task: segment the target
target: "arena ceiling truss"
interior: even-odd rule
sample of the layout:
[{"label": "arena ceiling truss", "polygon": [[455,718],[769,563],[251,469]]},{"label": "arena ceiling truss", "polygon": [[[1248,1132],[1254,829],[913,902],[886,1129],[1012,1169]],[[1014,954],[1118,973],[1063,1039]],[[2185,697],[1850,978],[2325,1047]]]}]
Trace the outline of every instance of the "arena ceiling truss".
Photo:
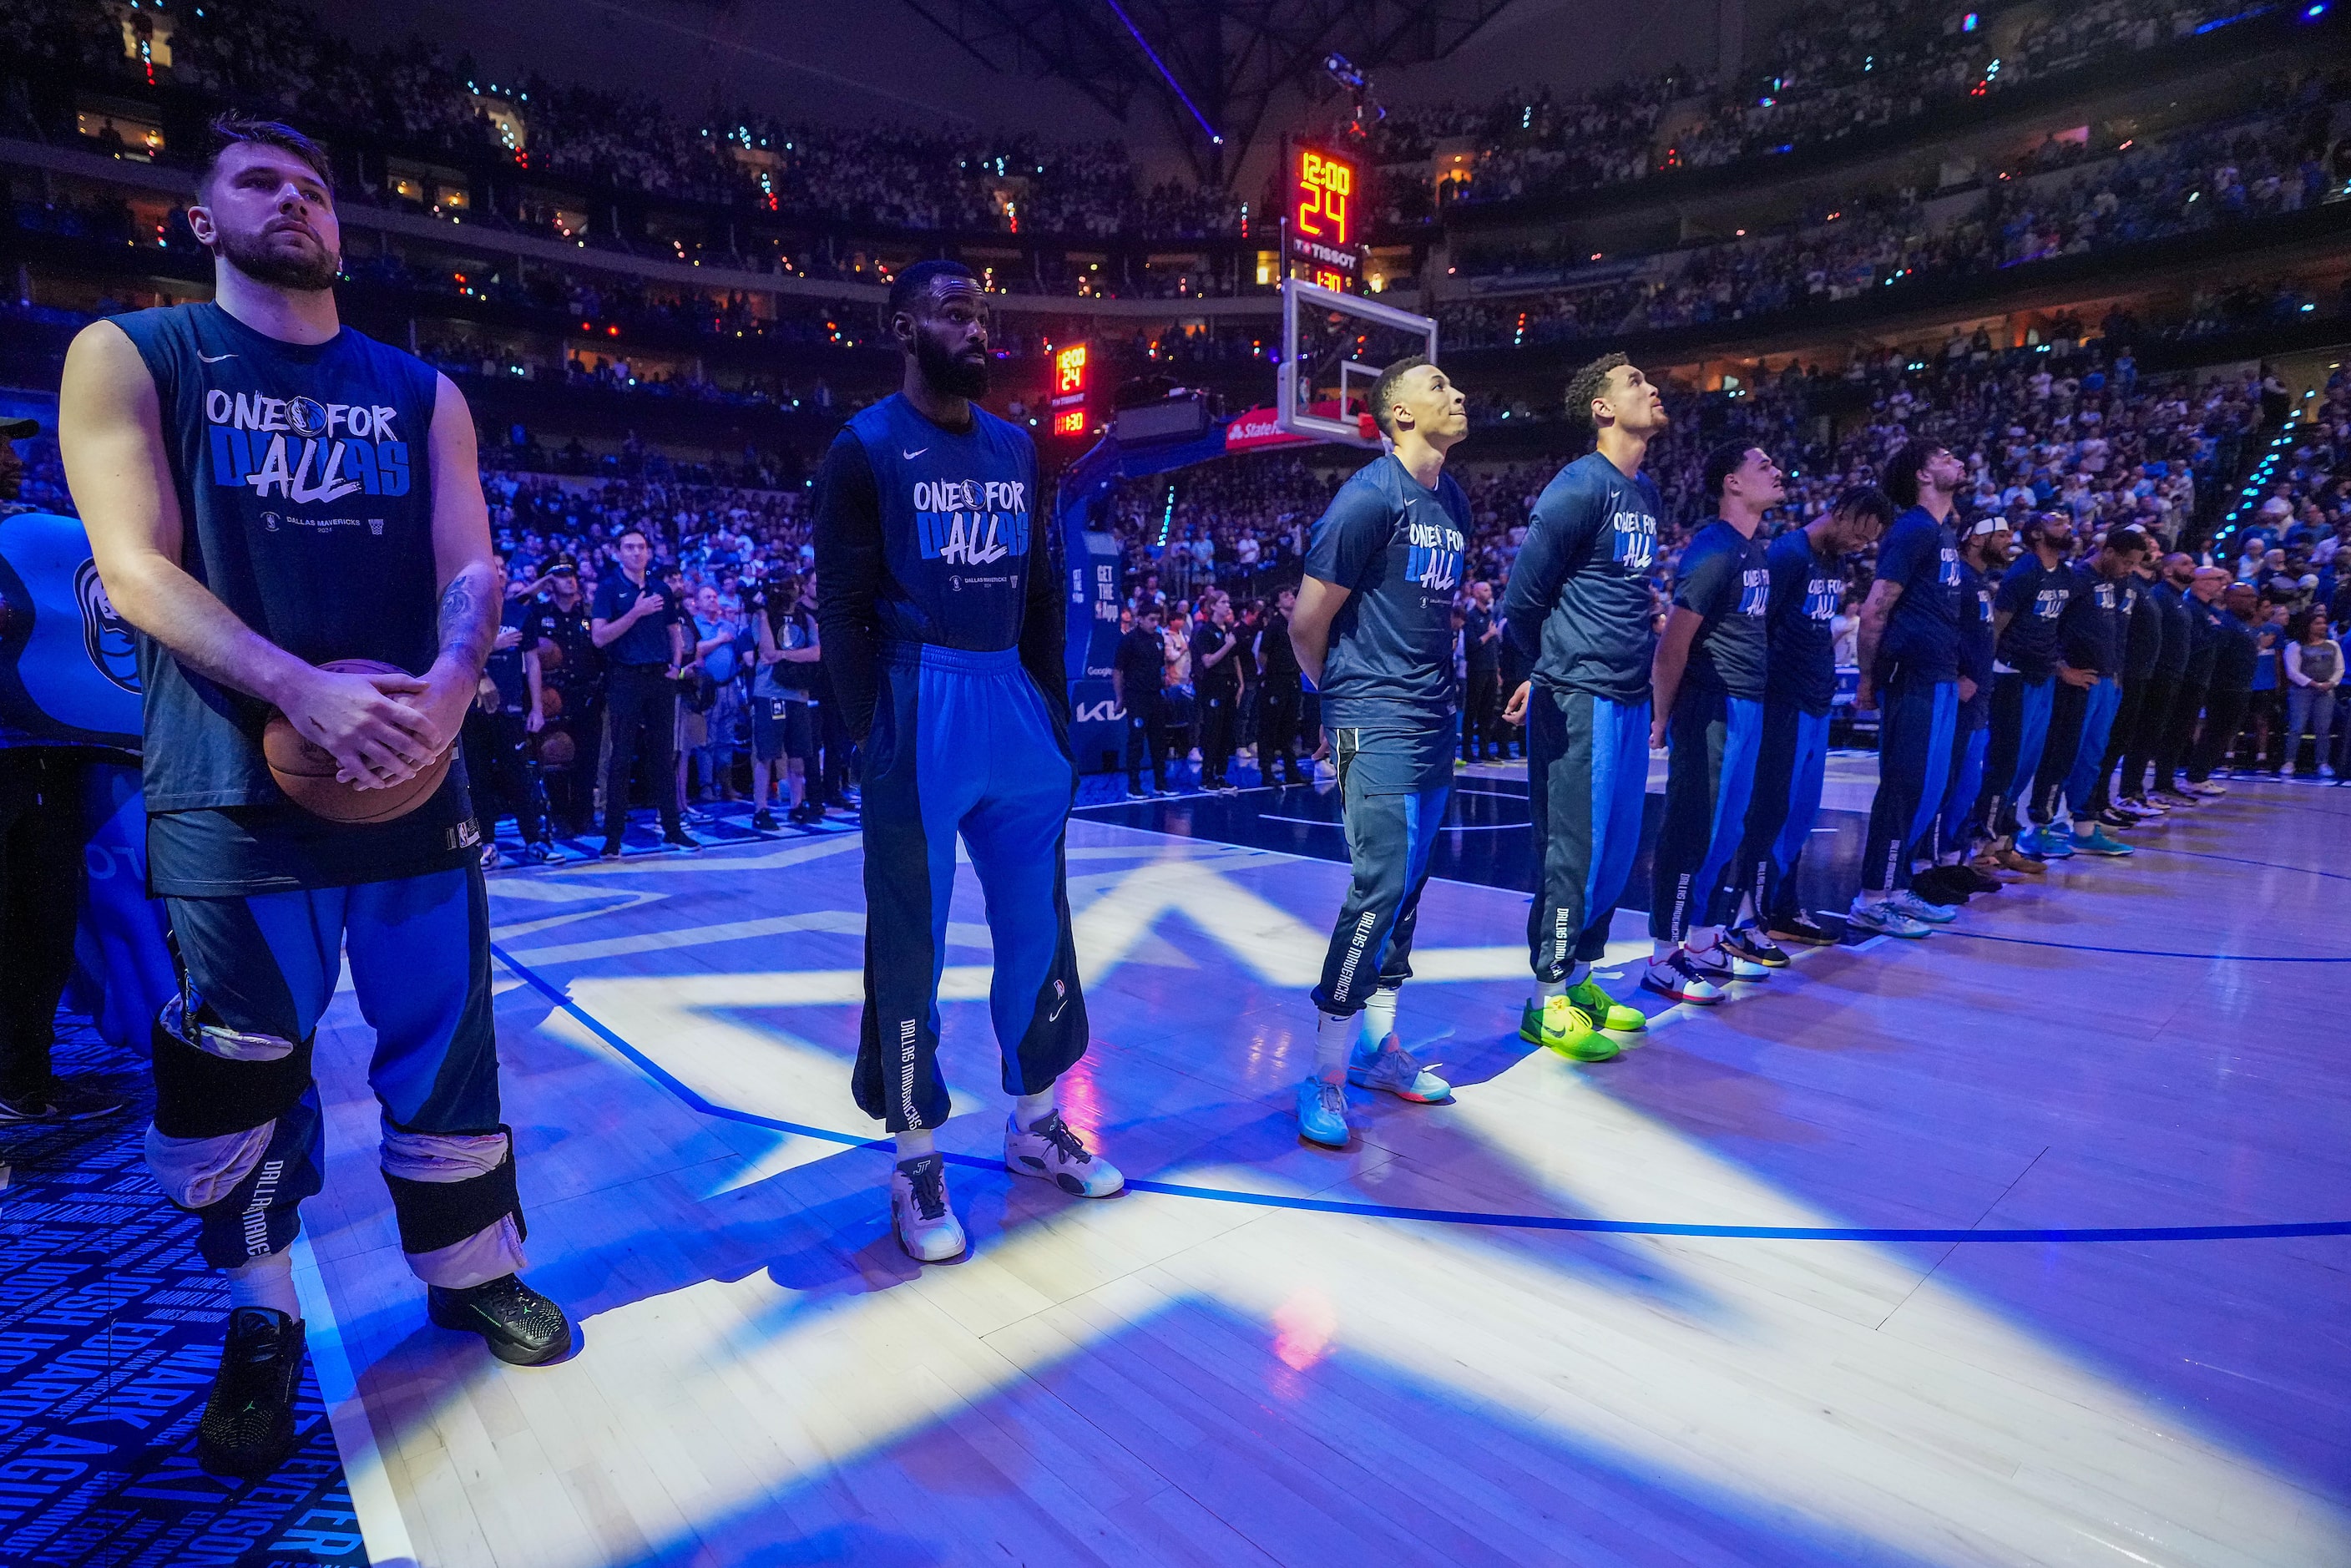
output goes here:
[{"label": "arena ceiling truss", "polygon": [[1342,91],[1325,69],[1326,58],[1342,54],[1360,72],[1435,61],[1452,52],[1508,5],[1510,0],[905,0],[908,5],[991,68],[1012,76],[1064,80],[1123,120],[1139,98],[1154,102],[1188,132],[1184,141],[1196,172],[1208,183],[1223,184],[1259,133],[1274,99],[1291,88],[1319,100]]}]

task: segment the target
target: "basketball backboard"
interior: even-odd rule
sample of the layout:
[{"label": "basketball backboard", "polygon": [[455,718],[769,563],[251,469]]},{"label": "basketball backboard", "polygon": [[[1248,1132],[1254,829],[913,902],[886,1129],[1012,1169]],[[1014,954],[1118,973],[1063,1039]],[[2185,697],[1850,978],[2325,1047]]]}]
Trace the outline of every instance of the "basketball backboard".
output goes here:
[{"label": "basketball backboard", "polygon": [[1319,439],[1376,448],[1383,443],[1365,409],[1365,399],[1383,368],[1399,359],[1419,354],[1436,361],[1438,333],[1435,320],[1373,300],[1292,278],[1282,281],[1283,307],[1282,358],[1279,369],[1277,415],[1280,429]]}]

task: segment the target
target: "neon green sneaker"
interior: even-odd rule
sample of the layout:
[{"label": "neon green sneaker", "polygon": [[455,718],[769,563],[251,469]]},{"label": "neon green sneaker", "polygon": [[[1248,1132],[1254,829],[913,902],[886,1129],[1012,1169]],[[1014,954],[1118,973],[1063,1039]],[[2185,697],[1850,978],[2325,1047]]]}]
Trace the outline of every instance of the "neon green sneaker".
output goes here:
[{"label": "neon green sneaker", "polygon": [[1601,1061],[1617,1057],[1620,1048],[1595,1027],[1591,1018],[1564,995],[1530,999],[1523,1008],[1520,1037],[1531,1044],[1540,1045],[1577,1061]]},{"label": "neon green sneaker", "polygon": [[1646,1030],[1646,1016],[1635,1008],[1614,1001],[1593,981],[1588,979],[1567,989],[1565,995],[1579,1009],[1606,1030],[1623,1032],[1639,1032]]}]

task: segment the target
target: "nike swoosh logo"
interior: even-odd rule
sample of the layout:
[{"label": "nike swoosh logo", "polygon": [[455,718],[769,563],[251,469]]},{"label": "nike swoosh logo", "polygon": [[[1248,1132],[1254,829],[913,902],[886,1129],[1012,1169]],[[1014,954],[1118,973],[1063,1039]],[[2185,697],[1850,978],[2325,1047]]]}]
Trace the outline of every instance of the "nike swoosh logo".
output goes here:
[{"label": "nike swoosh logo", "polygon": [[1056,1022],[1068,1004],[1065,997],[1049,1015],[1048,1023]]},{"label": "nike swoosh logo", "polygon": [[207,355],[199,351],[199,359],[206,363],[215,363],[229,358],[238,357],[234,353],[224,354],[217,356]]},{"label": "nike swoosh logo", "polygon": [[902,459],[910,460],[925,454],[928,448],[924,448],[912,451],[902,451]]}]

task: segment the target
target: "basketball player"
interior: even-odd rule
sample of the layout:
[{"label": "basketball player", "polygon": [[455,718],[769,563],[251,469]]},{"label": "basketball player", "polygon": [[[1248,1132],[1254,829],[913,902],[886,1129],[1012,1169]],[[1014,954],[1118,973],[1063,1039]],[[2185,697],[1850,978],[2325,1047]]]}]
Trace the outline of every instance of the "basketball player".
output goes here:
[{"label": "basketball player", "polygon": [[2174,551],[2159,563],[2158,580],[2148,592],[2162,612],[2162,632],[2149,693],[2124,761],[2118,787],[2123,798],[2169,812],[2199,804],[2196,797],[2172,793],[2168,773],[2150,788],[2149,770],[2166,752],[2175,708],[2181,703],[2196,640],[2191,590],[2198,565],[2189,554]]},{"label": "basketball player", "polygon": [[2078,582],[2070,566],[2074,525],[2070,512],[2051,511],[2028,518],[2022,531],[2023,553],[2004,571],[1994,592],[1994,661],[1981,818],[1982,830],[1994,841],[1990,859],[1998,869],[2044,875],[2046,860],[2071,856],[2071,841],[2047,837],[2026,826],[2023,815],[2045,747],[2061,652],[2059,624]]},{"label": "basketball player", "polygon": [[2141,804],[2115,790],[2114,779],[2137,731],[2161,656],[2165,611],[2152,592],[2162,553],[2159,540],[2150,534],[2147,549],[2138,557],[2132,579],[2137,592],[2126,633],[2121,679],[2122,694],[2109,734],[2106,754],[2101,768],[2093,803],[2097,821],[2109,827],[2126,828],[2163,814],[2163,809]]},{"label": "basketball player", "polygon": [[2168,806],[2194,805],[2226,792],[2226,785],[2193,778],[2193,743],[2208,701],[2223,635],[2222,620],[2226,613],[2218,601],[2232,578],[2224,567],[2193,567],[2189,580],[2184,603],[2188,623],[2186,664],[2171,703],[2168,726],[2156,753],[2154,800]]},{"label": "basketball player", "polygon": [[1353,873],[1313,999],[1317,1016],[1314,1067],[1296,1095],[1301,1136],[1328,1148],[1347,1143],[1345,1081],[1417,1103],[1447,1100],[1451,1088],[1403,1049],[1395,1021],[1431,852],[1451,797],[1456,712],[1452,613],[1472,518],[1465,493],[1442,469],[1447,454],[1468,433],[1465,394],[1435,365],[1416,355],[1388,365],[1374,383],[1367,404],[1392,449],[1351,476],[1313,526],[1289,632],[1300,667],[1322,695],[1322,722],[1330,737]]},{"label": "basketball player", "polygon": [[1504,721],[1526,726],[1532,833],[1543,859],[1529,919],[1530,956],[1538,992],[1522,1009],[1520,1038],[1578,1061],[1608,1061],[1621,1049],[1603,1032],[1644,1030],[1644,1015],[1610,998],[1591,977],[1638,849],[1647,776],[1652,668],[1650,570],[1664,507],[1656,485],[1642,470],[1650,444],[1669,424],[1660,392],[1619,352],[1582,366],[1566,389],[1567,419],[1594,430],[1595,450],[1563,467],[1539,496],[1504,599],[1510,642],[1531,672],[1508,699]]},{"label": "basketball player", "polygon": [[1913,856],[1942,803],[1948,780],[1958,706],[1959,561],[1954,528],[1954,495],[1966,472],[1959,459],[1939,444],[1913,438],[1896,452],[1887,464],[1886,487],[1895,503],[1905,506],[1880,546],[1876,580],[1863,606],[1857,641],[1857,708],[1881,707],[1880,779],[1872,808],[1861,887],[1848,911],[1848,923],[1860,929],[1915,939],[1955,917],[1952,909],[1929,903],[1910,890]]},{"label": "basketball player", "polygon": [[1787,529],[1771,543],[1766,559],[1771,580],[1767,625],[1769,640],[1762,727],[1740,855],[1740,883],[1747,892],[1765,941],[1834,946],[1838,936],[1804,914],[1797,891],[1797,871],[1818,812],[1824,781],[1831,715],[1836,683],[1832,622],[1839,611],[1845,583],[1844,559],[1872,544],[1895,515],[1891,501],[1875,486],[1856,486],[1841,494],[1828,511],[1802,528]]},{"label": "basketball player", "polygon": [[2134,528],[2121,528],[2107,535],[2097,553],[2074,567],[2076,586],[2059,626],[2064,682],[2055,692],[2048,741],[2034,781],[2044,840],[2063,836],[2076,852],[2111,857],[2133,854],[2132,847],[2108,835],[2090,808],[2120,695],[2119,679],[2128,622],[2137,603],[2136,569],[2147,546],[2147,535]]},{"label": "basketball player", "polygon": [[[468,410],[454,385],[418,361],[340,326],[332,287],[340,264],[339,227],[325,152],[284,125],[224,116],[188,221],[216,262],[215,301],[127,314],[86,328],[69,350],[60,399],[63,455],[110,597],[140,634],[151,891],[166,901],[183,983],[152,1031],[156,1103],[147,1157],[167,1197],[199,1218],[202,1255],[229,1275],[228,1344],[197,1435],[200,1462],[220,1474],[261,1475],[288,1450],[305,1335],[287,1258],[301,1202],[322,1186],[323,1126],[310,1069],[314,1031],[349,956],[358,1003],[377,1034],[369,1077],[381,1106],[381,1162],[409,1268],[426,1284],[432,1322],[481,1335],[500,1360],[535,1365],[563,1354],[571,1334],[561,1311],[519,1281],[524,1230],[511,1135],[502,1121],[489,989],[487,900],[461,769],[406,814],[368,826],[332,822],[296,808],[273,784],[259,742],[273,708],[333,758],[359,791],[409,782],[455,740],[499,621],[499,598]],[[374,658],[403,674],[336,674],[319,663]]]},{"label": "basketball player", "polygon": [[2004,884],[1970,863],[1976,835],[1976,816],[1989,741],[1989,716],[1995,658],[1995,583],[2007,559],[2013,536],[2003,515],[1990,512],[1969,528],[1960,543],[1958,708],[1949,777],[1932,827],[1931,864],[1913,879],[1913,889],[1922,897],[1943,907],[1964,904],[1971,894],[1999,891]]},{"label": "basketball player", "polygon": [[1749,935],[1726,946],[1725,927],[1736,915],[1743,886],[1735,865],[1753,786],[1766,682],[1770,581],[1766,547],[1757,536],[1767,510],[1785,498],[1782,473],[1763,449],[1736,440],[1715,448],[1704,460],[1702,482],[1717,502],[1717,517],[1696,531],[1677,563],[1672,611],[1654,656],[1651,747],[1670,747],[1665,814],[1654,850],[1650,931],[1654,948],[1641,987],[1677,1001],[1715,1005],[1731,980],[1759,980],[1790,960],[1767,939]]},{"label": "basketball player", "polygon": [[1066,896],[1064,844],[1076,774],[1068,747],[1061,585],[1031,517],[1042,515],[1033,445],[1025,432],[977,406],[988,382],[988,312],[978,281],[961,263],[930,259],[904,268],[890,289],[890,327],[904,359],[902,390],[855,415],[832,444],[818,477],[814,545],[825,591],[819,610],[822,662],[866,758],[862,797],[868,914],[863,1015],[852,1087],[859,1105],[896,1136],[889,1203],[899,1243],[921,1262],[957,1258],[968,1243],[948,1200],[934,1134],[952,1108],[937,1068],[938,993],[960,836],[983,891],[995,956],[989,1008],[1014,1107],[1005,1130],[1004,1162],[1014,1174],[1050,1180],[1073,1196],[1106,1197],[1123,1188],[1122,1174],[1090,1152],[1056,1107],[1055,1082],[1083,1055],[1089,1037]]}]

